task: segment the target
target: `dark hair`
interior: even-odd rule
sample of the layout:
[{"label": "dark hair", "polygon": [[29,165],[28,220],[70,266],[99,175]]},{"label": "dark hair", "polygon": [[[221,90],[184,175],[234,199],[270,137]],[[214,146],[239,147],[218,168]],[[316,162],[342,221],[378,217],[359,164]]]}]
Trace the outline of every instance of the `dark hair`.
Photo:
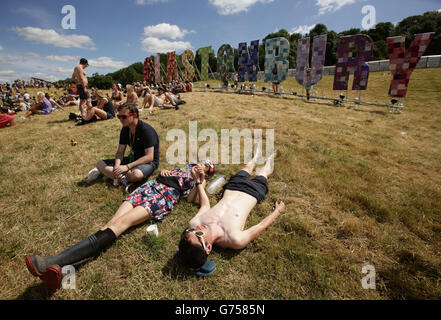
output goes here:
[{"label": "dark hair", "polygon": [[129,113],[135,113],[138,119],[139,117],[139,111],[137,105],[130,103],[125,103],[118,106],[118,111],[120,111],[125,108],[127,108],[129,109]]},{"label": "dark hair", "polygon": [[204,250],[202,246],[198,245],[194,245],[190,243],[188,239],[188,235],[186,231],[183,232],[179,245],[179,251],[178,256],[181,263],[186,267],[193,269],[199,269],[203,265],[204,265],[208,258],[208,254]]},{"label": "dark hair", "polygon": [[84,58],[81,58],[80,60],[80,64],[84,65],[87,64],[88,64],[88,60]]}]

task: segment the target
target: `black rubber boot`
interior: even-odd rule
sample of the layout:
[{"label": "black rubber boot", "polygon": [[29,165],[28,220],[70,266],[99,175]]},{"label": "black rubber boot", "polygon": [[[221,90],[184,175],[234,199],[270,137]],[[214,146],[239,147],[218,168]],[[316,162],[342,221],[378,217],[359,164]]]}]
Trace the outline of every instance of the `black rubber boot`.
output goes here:
[{"label": "black rubber boot", "polygon": [[26,257],[26,263],[29,271],[35,276],[41,276],[48,267],[55,265],[62,267],[66,265],[78,265],[92,259],[100,253],[104,249],[113,243],[116,239],[116,237],[112,230],[109,228],[103,231],[99,231],[95,234],[80,242],[59,254],[55,256],[43,258],[31,255]]}]

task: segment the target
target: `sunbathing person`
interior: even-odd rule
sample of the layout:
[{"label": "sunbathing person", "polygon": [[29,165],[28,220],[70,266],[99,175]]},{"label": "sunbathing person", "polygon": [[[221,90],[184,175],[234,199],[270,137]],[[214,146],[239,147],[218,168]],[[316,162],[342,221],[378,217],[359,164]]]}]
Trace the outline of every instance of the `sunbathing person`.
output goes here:
[{"label": "sunbathing person", "polygon": [[204,269],[206,264],[210,262],[208,256],[212,250],[213,244],[225,248],[240,249],[244,248],[274,222],[279,215],[285,210],[284,202],[276,202],[275,210],[260,223],[246,230],[244,228],[249,214],[256,204],[264,200],[268,191],[268,177],[273,171],[273,159],[281,153],[277,152],[268,158],[264,167],[257,170],[257,178],[250,179],[256,164],[258,154],[237,174],[231,177],[229,181],[224,187],[223,198],[211,209],[208,198],[204,190],[198,186],[200,202],[200,209],[195,217],[189,222],[188,227],[183,233],[179,245],[178,257],[185,266],[194,269]]},{"label": "sunbathing person", "polygon": [[159,87],[158,90],[158,94],[157,96],[152,93],[148,94],[146,94],[146,105],[148,102],[149,106],[149,110],[150,114],[153,114],[154,107],[157,107],[163,109],[174,109],[178,110],[179,108],[173,96],[169,93],[168,93],[164,87]]},{"label": "sunbathing person", "polygon": [[54,291],[60,288],[62,277],[61,268],[67,265],[78,266],[96,257],[105,249],[114,243],[117,238],[127,230],[148,220],[161,221],[172,211],[182,195],[188,195],[187,202],[195,202],[197,198],[197,188],[205,188],[205,182],[200,181],[201,174],[211,176],[214,172],[214,163],[208,160],[197,164],[190,164],[181,169],[177,168],[171,171],[163,170],[156,179],[148,182],[137,189],[125,199],[111,220],[96,233],[59,254],[51,257],[40,257],[33,255],[27,255],[25,261],[28,269],[31,274],[42,279],[49,290]]},{"label": "sunbathing person", "polygon": [[52,106],[51,102],[47,99],[45,98],[45,94],[42,92],[38,92],[37,95],[37,103],[32,106],[30,110],[26,113],[26,117],[31,117],[29,116],[37,114],[40,115],[47,115],[51,113],[52,113]]},{"label": "sunbathing person", "polygon": [[128,85],[126,86],[127,92],[127,99],[126,103],[129,104],[133,104],[138,105],[138,100],[139,102],[138,96],[135,91],[134,87],[132,85]]},{"label": "sunbathing person", "polygon": [[116,109],[120,106],[119,105],[123,103],[123,99],[124,97],[123,92],[120,91],[119,88],[115,82],[112,86],[112,100],[113,104]]}]

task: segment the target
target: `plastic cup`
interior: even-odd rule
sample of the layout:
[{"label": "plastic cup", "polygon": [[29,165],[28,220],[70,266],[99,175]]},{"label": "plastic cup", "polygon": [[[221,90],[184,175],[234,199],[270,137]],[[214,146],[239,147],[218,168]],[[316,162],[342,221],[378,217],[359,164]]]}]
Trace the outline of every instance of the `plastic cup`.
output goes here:
[{"label": "plastic cup", "polygon": [[149,235],[153,235],[157,237],[158,237],[159,233],[158,228],[156,224],[152,225],[150,225],[150,226],[146,228],[147,233],[151,234]]}]

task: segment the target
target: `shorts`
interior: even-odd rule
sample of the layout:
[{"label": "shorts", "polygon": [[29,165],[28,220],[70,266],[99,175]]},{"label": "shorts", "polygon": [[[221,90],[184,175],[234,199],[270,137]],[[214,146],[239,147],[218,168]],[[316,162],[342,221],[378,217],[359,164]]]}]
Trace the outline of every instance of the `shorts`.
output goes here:
[{"label": "shorts", "polygon": [[163,106],[163,105],[160,100],[157,96],[154,96],[155,102],[154,106],[157,107],[162,108]]},{"label": "shorts", "polygon": [[174,188],[169,187],[155,180],[151,180],[141,186],[123,200],[129,202],[134,207],[143,207],[147,212],[150,218],[155,221],[161,221],[172,212],[175,204],[179,201],[180,195],[180,191]]},{"label": "shorts", "polygon": [[84,87],[81,85],[77,85],[77,90],[80,100],[86,100],[91,99],[91,96],[89,92],[86,94],[84,90]]},{"label": "shorts", "polygon": [[114,118],[114,115],[108,112],[106,112],[107,116],[107,120]]},{"label": "shorts", "polygon": [[41,110],[42,112],[42,114],[47,115],[52,113],[52,110],[48,108],[43,109]]},{"label": "shorts", "polygon": [[[145,179],[149,177],[156,169],[156,165],[152,164],[154,163],[148,163],[150,164],[145,164],[139,165],[133,168],[131,168],[132,172],[134,170],[140,170],[143,174],[143,178]],[[115,159],[105,159],[107,160],[103,160],[106,165],[112,167],[114,167],[115,163]],[[124,157],[123,162],[122,160],[121,165],[126,165],[130,163],[128,157]]]},{"label": "shorts", "polygon": [[258,176],[251,180],[251,176],[246,170],[242,170],[237,174],[232,176],[228,182],[223,188],[225,190],[230,190],[243,192],[256,198],[259,203],[265,200],[269,189],[268,182],[266,178],[262,176]]},{"label": "shorts", "polygon": [[308,90],[312,90],[313,88],[313,86],[306,86],[305,89]]}]

